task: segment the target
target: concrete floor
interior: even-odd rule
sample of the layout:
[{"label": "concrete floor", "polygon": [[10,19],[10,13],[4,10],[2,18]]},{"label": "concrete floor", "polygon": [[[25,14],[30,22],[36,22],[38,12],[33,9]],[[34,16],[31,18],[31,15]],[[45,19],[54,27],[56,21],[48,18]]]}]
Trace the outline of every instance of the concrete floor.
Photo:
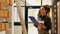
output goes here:
[{"label": "concrete floor", "polygon": [[[38,29],[32,24],[34,23],[28,23],[28,34],[38,34]],[[22,34],[22,30],[21,26],[14,26],[14,34]],[[7,32],[3,31],[1,32],[0,33],[1,34],[5,34]],[[10,32],[10,34],[11,34],[11,33]]]},{"label": "concrete floor", "polygon": [[35,27],[34,26],[32,23],[28,23],[28,34],[38,34],[37,28]]},{"label": "concrete floor", "polygon": [[[32,24],[34,23],[28,23],[28,34],[38,34],[38,29]],[[51,30],[49,30],[49,33],[51,34]]]},{"label": "concrete floor", "polygon": [[14,26],[14,34],[22,34],[22,30],[21,26]]},{"label": "concrete floor", "polygon": [[3,32],[0,32],[0,34],[5,34],[5,31],[1,31]]}]

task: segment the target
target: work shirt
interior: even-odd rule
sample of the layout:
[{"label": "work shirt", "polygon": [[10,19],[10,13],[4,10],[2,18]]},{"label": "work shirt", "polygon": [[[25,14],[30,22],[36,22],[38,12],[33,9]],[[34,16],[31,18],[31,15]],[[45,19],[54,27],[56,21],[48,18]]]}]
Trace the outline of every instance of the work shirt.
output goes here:
[{"label": "work shirt", "polygon": [[[40,15],[39,17],[38,15],[38,20],[40,20],[40,23],[44,24],[45,27],[46,25],[46,29],[45,30],[49,31],[51,28],[51,21],[50,17],[46,16],[44,16]],[[37,26],[36,25],[36,27],[37,27]]]}]

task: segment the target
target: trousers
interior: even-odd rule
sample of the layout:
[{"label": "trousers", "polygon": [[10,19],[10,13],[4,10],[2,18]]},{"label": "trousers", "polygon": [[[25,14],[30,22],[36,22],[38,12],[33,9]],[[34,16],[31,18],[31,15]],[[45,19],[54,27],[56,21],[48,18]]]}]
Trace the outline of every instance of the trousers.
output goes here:
[{"label": "trousers", "polygon": [[49,34],[49,31],[47,31],[44,29],[38,29],[38,34]]}]

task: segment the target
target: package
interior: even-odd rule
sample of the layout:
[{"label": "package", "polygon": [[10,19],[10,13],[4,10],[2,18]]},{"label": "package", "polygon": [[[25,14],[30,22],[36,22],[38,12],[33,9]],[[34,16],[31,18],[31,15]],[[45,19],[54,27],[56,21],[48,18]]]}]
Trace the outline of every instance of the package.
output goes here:
[{"label": "package", "polygon": [[0,3],[5,3],[5,0],[0,0]]},{"label": "package", "polygon": [[9,16],[7,17],[11,18],[12,16],[12,11],[9,11]]},{"label": "package", "polygon": [[4,3],[0,3],[0,9],[1,9],[5,10],[6,9],[6,5]]},{"label": "package", "polygon": [[6,23],[6,30],[9,30],[9,23]]},{"label": "package", "polygon": [[13,0],[7,0],[5,1],[8,5],[12,5],[13,4]]},{"label": "package", "polygon": [[2,31],[4,31],[6,26],[5,27],[5,23],[2,23]]},{"label": "package", "polygon": [[2,22],[0,22],[0,33],[2,30]]},{"label": "package", "polygon": [[8,16],[8,11],[4,10],[0,10],[0,17],[5,18],[9,17]]}]

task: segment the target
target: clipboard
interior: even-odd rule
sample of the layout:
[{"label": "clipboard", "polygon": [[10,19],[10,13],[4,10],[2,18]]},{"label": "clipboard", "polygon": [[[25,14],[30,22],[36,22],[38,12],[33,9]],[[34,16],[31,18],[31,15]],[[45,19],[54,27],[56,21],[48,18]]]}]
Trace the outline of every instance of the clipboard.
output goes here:
[{"label": "clipboard", "polygon": [[36,17],[30,16],[29,17],[34,24],[34,25],[38,26],[38,21],[34,18]]}]

